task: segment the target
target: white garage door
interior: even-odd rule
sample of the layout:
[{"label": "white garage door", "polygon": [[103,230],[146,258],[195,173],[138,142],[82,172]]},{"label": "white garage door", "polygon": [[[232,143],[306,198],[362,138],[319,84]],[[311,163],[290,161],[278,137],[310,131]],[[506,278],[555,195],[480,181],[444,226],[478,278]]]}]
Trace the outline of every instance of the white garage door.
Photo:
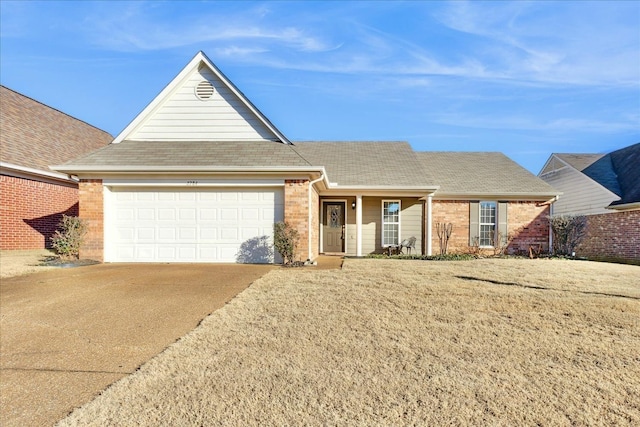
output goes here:
[{"label": "white garage door", "polygon": [[283,220],[283,193],[281,188],[265,189],[146,189],[112,188],[105,202],[105,260],[109,262],[238,262],[261,263],[273,262],[273,223]]}]

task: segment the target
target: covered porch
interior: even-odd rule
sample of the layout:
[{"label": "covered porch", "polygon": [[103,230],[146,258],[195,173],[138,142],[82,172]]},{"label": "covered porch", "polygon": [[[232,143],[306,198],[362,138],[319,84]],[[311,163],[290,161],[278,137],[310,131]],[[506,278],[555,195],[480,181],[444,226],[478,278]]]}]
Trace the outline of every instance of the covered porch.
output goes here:
[{"label": "covered porch", "polygon": [[404,253],[432,255],[431,232],[433,191],[405,191],[398,190],[386,192],[361,192],[354,194],[321,194],[319,202],[319,254],[340,254],[359,257],[377,253],[381,254],[387,252],[390,247],[399,245],[405,240],[416,238],[413,247],[404,249]]}]

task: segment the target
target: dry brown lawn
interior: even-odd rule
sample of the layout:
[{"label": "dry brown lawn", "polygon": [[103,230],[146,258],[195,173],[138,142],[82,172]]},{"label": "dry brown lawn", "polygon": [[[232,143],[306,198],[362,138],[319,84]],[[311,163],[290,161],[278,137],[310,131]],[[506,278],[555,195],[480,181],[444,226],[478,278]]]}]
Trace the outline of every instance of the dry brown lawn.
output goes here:
[{"label": "dry brown lawn", "polygon": [[0,251],[0,279],[54,269],[55,267],[42,265],[43,261],[56,255],[53,251],[45,249],[37,250],[4,250]]},{"label": "dry brown lawn", "polygon": [[284,269],[271,271],[224,307],[205,319],[200,326],[146,364],[59,423],[63,426],[94,425],[459,425],[640,425],[640,266],[557,260],[483,260],[460,262],[373,260],[346,260],[343,270]]}]

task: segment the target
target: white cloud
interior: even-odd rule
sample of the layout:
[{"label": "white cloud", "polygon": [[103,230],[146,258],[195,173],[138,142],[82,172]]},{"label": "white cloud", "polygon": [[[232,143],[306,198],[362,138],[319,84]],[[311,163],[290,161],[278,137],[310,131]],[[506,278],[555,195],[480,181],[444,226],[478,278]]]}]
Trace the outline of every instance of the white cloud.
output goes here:
[{"label": "white cloud", "polygon": [[268,49],[262,48],[258,48],[242,47],[234,45],[225,47],[215,48],[214,51],[216,57],[232,57],[236,58],[241,57],[245,57],[263,53],[268,52]]},{"label": "white cloud", "polygon": [[158,16],[157,5],[144,2],[114,4],[120,7],[113,9],[113,2],[108,10],[101,9],[87,19],[88,33],[94,43],[108,49],[119,51],[156,51],[207,43],[234,43],[238,52],[263,52],[277,49],[289,49],[302,52],[320,52],[336,48],[319,36],[299,27],[273,25],[263,18],[269,16],[269,10],[263,7],[258,7],[253,10],[245,10],[241,13],[219,12],[204,10],[199,13],[189,13],[184,11],[173,19]]},{"label": "white cloud", "polygon": [[490,70],[507,70],[507,77],[516,80],[566,84],[637,86],[640,75],[640,67],[638,57],[639,42],[640,10],[637,2],[460,2],[452,2],[436,15],[440,22],[454,30],[467,33],[474,44],[484,47],[474,54]]},{"label": "white cloud", "polygon": [[527,115],[501,114],[483,115],[477,112],[471,114],[457,112],[453,113],[435,113],[431,116],[432,122],[466,128],[525,131],[572,133],[598,133],[609,134],[619,132],[637,131],[637,124],[632,121],[620,120],[603,121],[586,118],[561,118],[547,119],[534,114]]}]

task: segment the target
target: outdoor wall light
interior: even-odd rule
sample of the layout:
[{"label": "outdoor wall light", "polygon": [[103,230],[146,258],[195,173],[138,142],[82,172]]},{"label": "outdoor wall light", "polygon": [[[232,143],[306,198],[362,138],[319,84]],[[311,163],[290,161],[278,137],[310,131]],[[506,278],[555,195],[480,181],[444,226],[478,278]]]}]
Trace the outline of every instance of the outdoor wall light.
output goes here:
[{"label": "outdoor wall light", "polygon": [[351,205],[351,206],[354,211],[356,207],[356,203],[354,200]]}]

